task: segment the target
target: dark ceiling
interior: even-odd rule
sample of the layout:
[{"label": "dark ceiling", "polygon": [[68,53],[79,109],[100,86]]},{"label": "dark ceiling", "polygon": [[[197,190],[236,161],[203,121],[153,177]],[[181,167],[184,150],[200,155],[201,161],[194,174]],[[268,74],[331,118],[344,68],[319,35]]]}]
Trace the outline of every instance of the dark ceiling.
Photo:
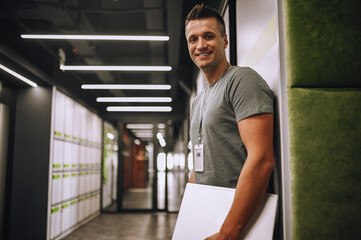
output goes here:
[{"label": "dark ceiling", "polygon": [[[186,108],[197,70],[189,57],[184,35],[184,21],[186,14],[195,4],[203,2],[220,10],[225,1],[165,0],[7,0],[2,2],[0,16],[1,37],[0,46],[0,60],[3,65],[11,66],[12,69],[34,81],[39,85],[52,85],[64,92],[91,109],[108,121],[120,121],[126,123],[165,122],[169,120],[176,124],[184,119]],[[173,110],[169,113],[111,113],[106,111],[106,106],[169,105],[169,103],[144,104],[134,103],[96,103],[96,97],[113,97],[142,97],[172,97],[171,106]],[[21,39],[20,34],[93,34],[116,35],[164,35],[169,36],[170,40],[166,42],[132,41],[47,40]],[[171,66],[172,70],[168,72],[110,72],[104,71],[98,72],[60,71],[59,49],[63,50],[66,56],[65,65],[114,65]],[[86,83],[133,84],[170,84],[172,89],[165,91],[107,90],[82,90],[81,85]],[[3,86],[11,88],[22,88],[26,85],[0,70],[0,76]]]}]

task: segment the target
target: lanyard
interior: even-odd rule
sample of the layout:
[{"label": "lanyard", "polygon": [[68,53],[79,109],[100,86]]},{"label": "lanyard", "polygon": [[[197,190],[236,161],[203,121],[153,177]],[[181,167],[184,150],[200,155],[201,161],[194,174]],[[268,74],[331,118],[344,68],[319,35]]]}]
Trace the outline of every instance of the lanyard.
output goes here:
[{"label": "lanyard", "polygon": [[220,79],[224,77],[228,70],[231,65],[228,63],[225,69],[218,80],[217,80],[208,97],[207,96],[207,101],[205,103],[204,109],[203,106],[205,94],[207,89],[205,90],[201,100],[200,113],[200,124],[199,129],[198,142],[198,146],[201,142],[202,132],[202,126],[203,116],[207,106],[208,102],[208,101],[213,93]]}]

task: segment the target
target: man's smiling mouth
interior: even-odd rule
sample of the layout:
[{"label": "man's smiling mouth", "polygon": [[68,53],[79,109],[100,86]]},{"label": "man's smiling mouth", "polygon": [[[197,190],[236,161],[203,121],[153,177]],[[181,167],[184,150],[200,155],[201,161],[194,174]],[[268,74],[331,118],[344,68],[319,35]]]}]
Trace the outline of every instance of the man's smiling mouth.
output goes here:
[{"label": "man's smiling mouth", "polygon": [[198,54],[195,56],[206,56],[210,54],[212,52],[207,52],[209,53],[204,53]]}]

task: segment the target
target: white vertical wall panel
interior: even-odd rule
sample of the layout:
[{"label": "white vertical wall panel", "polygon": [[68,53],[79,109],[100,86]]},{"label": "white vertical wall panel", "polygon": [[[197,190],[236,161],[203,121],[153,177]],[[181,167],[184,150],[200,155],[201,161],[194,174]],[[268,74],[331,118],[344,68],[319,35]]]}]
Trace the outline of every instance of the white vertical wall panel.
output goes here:
[{"label": "white vertical wall panel", "polygon": [[87,126],[87,111],[83,106],[79,106],[80,118],[79,124],[80,132],[80,142],[85,143],[86,138]]},{"label": "white vertical wall panel", "polygon": [[80,126],[81,118],[80,120],[81,112],[81,107],[79,103],[74,102],[73,107],[74,107],[73,118],[73,140],[77,142],[81,141],[80,140]]},{"label": "white vertical wall panel", "polygon": [[82,145],[79,145],[79,167],[81,168],[85,168],[86,166],[87,153],[86,146]]},{"label": "white vertical wall panel", "polygon": [[65,172],[63,173],[62,190],[62,200],[65,201],[70,199],[71,195],[71,173],[69,172]]},{"label": "white vertical wall panel", "polygon": [[77,197],[78,195],[78,173],[76,172],[72,172],[71,174],[70,181],[71,189],[70,198],[73,199]]},{"label": "white vertical wall panel", "polygon": [[50,237],[53,238],[60,234],[61,232],[61,205],[57,205],[51,208],[51,220],[50,218],[51,224],[51,233]]},{"label": "white vertical wall panel", "polygon": [[87,171],[85,177],[86,175],[85,180],[85,193],[87,193],[91,191],[92,185],[91,187],[92,181],[92,176],[91,172],[92,173],[91,171]]},{"label": "white vertical wall panel", "polygon": [[99,211],[100,209],[100,192],[96,192],[95,201],[95,211]]},{"label": "white vertical wall panel", "polygon": [[95,190],[100,190],[101,186],[101,171],[98,170],[96,173],[96,186]]},{"label": "white vertical wall panel", "polygon": [[49,211],[48,238],[52,239],[62,237],[71,228],[79,227],[85,219],[100,211],[100,202],[99,193],[95,193],[100,190],[100,181],[102,130],[102,119],[69,97],[54,88],[53,109],[53,123],[52,127],[54,132],[52,155],[50,160],[51,166],[50,170],[49,195],[50,208]]},{"label": "white vertical wall panel", "polygon": [[54,142],[54,148],[53,153],[52,166],[53,170],[61,170],[63,166],[63,158],[64,142],[60,140],[55,139]]},{"label": "white vertical wall panel", "polygon": [[57,204],[57,203],[61,202],[62,198],[62,174],[60,173],[53,173],[52,177],[51,186],[52,197],[51,198],[51,204]]},{"label": "white vertical wall panel", "polygon": [[77,224],[78,222],[78,202],[77,200],[73,200],[72,202],[71,200],[70,207],[70,213],[71,211],[70,216],[71,216],[70,219],[70,227],[71,227]]},{"label": "white vertical wall panel", "polygon": [[72,144],[72,150],[71,148],[72,153],[71,160],[71,168],[75,170],[76,169],[78,169],[79,165],[79,145],[77,144]]},{"label": "white vertical wall panel", "polygon": [[71,218],[71,214],[70,204],[71,203],[67,202],[63,204],[62,205],[62,214],[61,212],[62,217],[61,232],[63,232],[67,230],[70,226]]},{"label": "white vertical wall panel", "polygon": [[67,97],[65,97],[65,112],[64,131],[64,135],[65,139],[71,140],[74,135],[73,133],[73,129],[74,123],[73,124],[74,116],[73,118],[74,108],[74,102],[71,98]]},{"label": "white vertical wall panel", "polygon": [[85,205],[85,198],[83,197],[81,198],[79,198],[78,202],[79,204],[78,209],[79,217],[79,221],[80,221],[84,220],[85,216],[85,210],[86,212]]},{"label": "white vertical wall panel", "polygon": [[83,195],[85,192],[85,180],[86,176],[85,174],[87,173],[83,172],[80,172],[79,175],[79,190],[78,188],[79,195]]},{"label": "white vertical wall panel", "polygon": [[54,134],[56,138],[63,138],[64,136],[64,123],[65,113],[64,115],[65,107],[65,95],[58,91],[56,91],[55,94],[56,94],[55,99],[55,111],[54,118],[55,116],[54,123]]},{"label": "white vertical wall panel", "polygon": [[73,148],[73,144],[70,142],[65,142],[67,141],[63,142],[64,148],[63,166],[64,171],[65,170],[69,170],[72,166],[72,162],[73,152],[72,153]]}]

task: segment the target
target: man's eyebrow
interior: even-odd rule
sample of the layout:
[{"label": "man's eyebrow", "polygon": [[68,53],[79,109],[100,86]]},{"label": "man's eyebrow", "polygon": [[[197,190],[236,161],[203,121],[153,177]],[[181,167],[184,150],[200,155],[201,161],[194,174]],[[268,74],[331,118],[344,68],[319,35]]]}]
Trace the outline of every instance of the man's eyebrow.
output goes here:
[{"label": "man's eyebrow", "polygon": [[[211,34],[215,34],[215,32],[209,31],[205,32],[204,31],[201,35]],[[187,39],[191,37],[194,37],[198,35],[196,34],[192,34],[188,36]]]},{"label": "man's eyebrow", "polygon": [[197,37],[196,36],[195,34],[191,34],[193,35],[189,35],[189,36],[185,38],[189,39],[193,37]]}]

